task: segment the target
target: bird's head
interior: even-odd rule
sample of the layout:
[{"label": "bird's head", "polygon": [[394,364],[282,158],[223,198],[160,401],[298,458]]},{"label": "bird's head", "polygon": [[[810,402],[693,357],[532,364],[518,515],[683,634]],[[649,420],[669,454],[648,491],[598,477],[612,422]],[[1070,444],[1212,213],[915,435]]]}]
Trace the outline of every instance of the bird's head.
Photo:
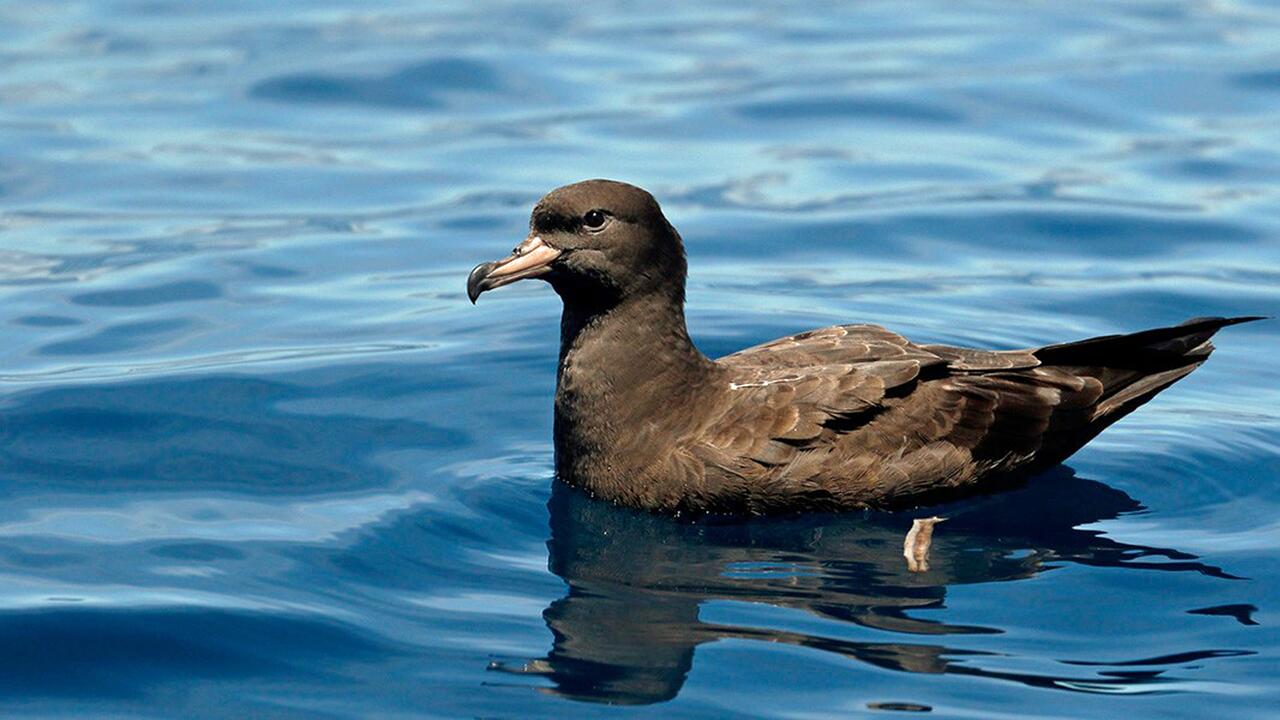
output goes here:
[{"label": "bird's head", "polygon": [[541,199],[532,212],[529,235],[506,258],[477,265],[468,276],[467,293],[473,303],[483,292],[527,278],[540,278],[550,283],[567,305],[609,306],[630,298],[652,293],[674,293],[674,299],[682,302],[686,269],[682,240],[664,216],[656,200],[644,189],[620,182],[599,179],[584,181],[556,189]]}]

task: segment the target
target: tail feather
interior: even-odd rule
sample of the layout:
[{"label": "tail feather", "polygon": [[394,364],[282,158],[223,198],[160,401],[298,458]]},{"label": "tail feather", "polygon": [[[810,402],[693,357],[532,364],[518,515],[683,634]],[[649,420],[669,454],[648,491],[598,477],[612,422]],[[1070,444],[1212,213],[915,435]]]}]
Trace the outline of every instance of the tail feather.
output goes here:
[{"label": "tail feather", "polygon": [[1151,399],[1157,393],[1190,373],[1206,360],[1215,348],[1209,340],[1222,327],[1266,318],[1249,316],[1232,318],[1208,317],[1191,319],[1179,325],[1152,329],[1125,335],[1102,336],[1081,341],[1047,346],[1033,352],[1043,364],[1059,367],[1077,375],[1096,378],[1103,386],[1093,415],[1096,422],[1104,420],[1107,425]]},{"label": "tail feather", "polygon": [[1037,464],[1043,467],[1063,461],[1099,433],[1199,367],[1214,350],[1209,338],[1221,327],[1266,318],[1256,317],[1196,318],[1175,326],[1148,330],[1126,335],[1113,335],[1048,346],[1032,351],[1044,366],[1050,366],[1081,378],[1089,378],[1102,389],[1092,399],[1092,406],[1065,410],[1054,417],[1043,449]]},{"label": "tail feather", "polygon": [[[1195,318],[1175,326],[1152,329],[1129,334],[1101,336],[1080,341],[1045,346],[1033,352],[1045,364],[1062,365],[1087,365],[1103,362],[1119,362],[1131,367],[1135,363],[1174,359],[1189,356],[1207,342],[1217,330],[1227,326],[1264,319],[1261,315],[1229,318],[1213,317]],[[1205,357],[1212,349],[1211,344],[1203,353]]]}]

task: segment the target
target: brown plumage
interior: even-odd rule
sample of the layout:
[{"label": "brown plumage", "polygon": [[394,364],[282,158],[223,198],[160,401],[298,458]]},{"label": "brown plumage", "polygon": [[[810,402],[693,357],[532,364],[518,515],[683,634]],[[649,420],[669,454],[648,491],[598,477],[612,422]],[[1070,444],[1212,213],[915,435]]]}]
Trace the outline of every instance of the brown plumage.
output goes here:
[{"label": "brown plumage", "polygon": [[981,491],[1061,462],[1103,429],[1203,363],[1213,349],[1208,339],[1221,327],[1257,318],[1199,318],[1177,326],[1016,351],[993,351],[915,344],[884,328],[862,324],[835,326],[789,336],[712,361],[701,354],[688,337],[683,312],[686,265],[681,240],[647,191],[621,183],[596,179],[554,190],[535,206],[529,237],[506,259],[477,266],[467,283],[473,302],[483,291],[531,276],[548,280],[564,301],[555,418],[556,465],[558,477],[613,502],[655,510],[706,512],[763,512],[905,507]]}]

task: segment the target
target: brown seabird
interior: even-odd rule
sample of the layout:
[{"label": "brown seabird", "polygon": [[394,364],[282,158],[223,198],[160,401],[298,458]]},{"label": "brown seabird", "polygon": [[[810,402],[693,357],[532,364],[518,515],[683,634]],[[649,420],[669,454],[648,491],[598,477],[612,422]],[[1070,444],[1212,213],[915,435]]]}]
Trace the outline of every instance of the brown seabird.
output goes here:
[{"label": "brown seabird", "polygon": [[1221,327],[1259,318],[1197,318],[1176,326],[1022,350],[998,351],[916,344],[882,327],[865,324],[841,325],[795,334],[711,361],[693,345],[684,318],[686,262],[681,239],[648,191],[618,181],[590,180],[558,188],[541,199],[533,210],[528,237],[506,258],[476,266],[467,280],[468,297],[526,278],[547,280],[563,300],[554,432],[557,477],[606,500],[650,510],[754,513],[872,508],[897,509],[984,491],[1062,462],[1102,430],[1202,364],[1214,348],[1208,340]]}]

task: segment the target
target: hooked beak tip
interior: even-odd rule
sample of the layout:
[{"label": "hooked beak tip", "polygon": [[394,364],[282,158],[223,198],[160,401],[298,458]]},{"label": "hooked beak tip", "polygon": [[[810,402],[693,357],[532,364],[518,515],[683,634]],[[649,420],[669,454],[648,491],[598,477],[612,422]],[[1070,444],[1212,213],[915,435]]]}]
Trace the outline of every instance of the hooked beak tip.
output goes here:
[{"label": "hooked beak tip", "polygon": [[546,244],[540,237],[531,235],[515,249],[510,256],[499,260],[478,265],[469,274],[467,282],[467,294],[473,306],[481,294],[485,291],[527,278],[544,276],[551,271],[551,263],[561,256],[562,251]]},{"label": "hooked beak tip", "polygon": [[476,304],[478,297],[490,287],[486,282],[489,274],[492,270],[496,263],[490,262],[477,265],[470,273],[467,280],[467,295],[472,304]]}]

